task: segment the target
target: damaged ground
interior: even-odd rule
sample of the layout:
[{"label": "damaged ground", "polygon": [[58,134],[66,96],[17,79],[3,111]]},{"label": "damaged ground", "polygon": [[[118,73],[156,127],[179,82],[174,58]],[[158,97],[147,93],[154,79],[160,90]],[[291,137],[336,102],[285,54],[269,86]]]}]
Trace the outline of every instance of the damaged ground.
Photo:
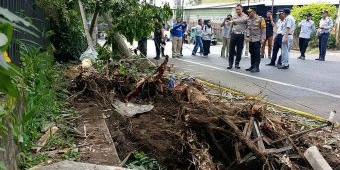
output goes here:
[{"label": "damaged ground", "polygon": [[[112,137],[120,160],[123,160],[121,165],[129,163],[132,159],[131,153],[136,151],[143,152],[150,157],[155,159],[167,169],[198,169],[202,170],[229,169],[313,169],[303,154],[309,147],[315,145],[333,169],[339,169],[340,161],[340,138],[338,129],[333,129],[326,123],[303,118],[257,101],[248,100],[246,96],[236,96],[230,93],[204,86],[191,77],[177,74],[176,84],[168,72],[173,72],[166,59],[159,67],[152,69],[141,66],[140,61],[125,61],[118,63],[105,65],[104,71],[98,71],[92,68],[86,69],[79,66],[71,66],[66,74],[74,80],[68,90],[71,94],[69,98],[71,104],[75,106],[77,110],[92,109],[87,114],[103,115]],[[133,110],[119,108],[134,104],[151,107],[148,112],[137,114],[127,114],[121,113]],[[83,152],[79,161],[96,160],[88,157],[89,152]],[[105,162],[101,163],[110,165],[115,163]],[[309,129],[315,129],[309,133]],[[79,139],[80,143],[85,139]]]}]

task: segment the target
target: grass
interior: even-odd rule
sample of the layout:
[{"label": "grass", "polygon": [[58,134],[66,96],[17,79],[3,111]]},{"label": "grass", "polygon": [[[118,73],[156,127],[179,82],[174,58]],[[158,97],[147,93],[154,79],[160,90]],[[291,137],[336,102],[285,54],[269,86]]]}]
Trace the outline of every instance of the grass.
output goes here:
[{"label": "grass", "polygon": [[[48,158],[47,155],[42,153],[35,155],[30,152],[30,149],[34,146],[36,142],[43,134],[42,130],[45,125],[52,122],[61,123],[63,121],[59,116],[61,112],[66,110],[63,102],[65,95],[58,91],[60,91],[58,86],[62,85],[66,86],[60,75],[61,75],[54,66],[54,59],[52,53],[47,51],[40,51],[37,47],[21,45],[20,54],[22,61],[22,76],[25,86],[23,91],[25,104],[25,112],[22,119],[22,140],[20,147],[22,152],[21,154],[21,164],[19,168],[26,169],[42,162]],[[71,147],[74,142],[73,138],[69,136],[64,132],[60,132],[49,139],[46,145],[43,149],[49,150],[49,148],[56,148],[54,149]]]}]

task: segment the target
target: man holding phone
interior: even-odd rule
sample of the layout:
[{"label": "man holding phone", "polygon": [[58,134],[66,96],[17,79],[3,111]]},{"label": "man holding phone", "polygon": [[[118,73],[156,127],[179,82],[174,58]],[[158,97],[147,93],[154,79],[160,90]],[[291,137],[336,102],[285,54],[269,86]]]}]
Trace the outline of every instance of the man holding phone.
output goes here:
[{"label": "man holding phone", "polygon": [[223,26],[223,38],[222,36],[223,45],[221,51],[221,56],[222,58],[230,56],[229,55],[229,50],[230,38],[231,22],[228,21],[231,21],[232,15],[229,14],[224,20],[221,25],[222,28]]}]

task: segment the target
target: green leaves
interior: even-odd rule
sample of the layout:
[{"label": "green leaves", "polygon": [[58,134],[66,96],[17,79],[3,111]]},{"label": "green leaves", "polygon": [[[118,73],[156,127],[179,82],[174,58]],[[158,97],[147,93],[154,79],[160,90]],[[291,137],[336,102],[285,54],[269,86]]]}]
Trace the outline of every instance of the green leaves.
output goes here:
[{"label": "green leaves", "polygon": [[[28,29],[17,24],[22,24],[27,27],[33,28],[33,29],[37,31],[39,30],[30,23],[24,19],[16,15],[8,10],[8,9],[0,7],[0,16],[4,16],[4,18],[0,17],[0,29],[4,30],[11,35],[13,30],[7,26],[4,28],[3,24],[6,25],[10,25],[14,27],[27,33],[29,33],[37,37],[39,37],[35,33]],[[10,40],[10,37],[6,37],[9,38]]]},{"label": "green leaves", "polygon": [[156,160],[147,156],[142,152],[134,152],[133,155],[133,160],[135,161],[130,162],[126,167],[130,169],[139,170],[167,170],[161,166]]},{"label": "green leaves", "polygon": [[333,20],[336,18],[337,14],[337,10],[336,6],[328,4],[322,3],[317,3],[308,5],[300,6],[294,6],[292,9],[291,14],[296,20],[296,24],[305,19],[305,14],[309,12],[313,15],[312,19],[314,22],[316,27],[317,27],[322,17],[321,12],[321,11],[326,10],[328,10],[329,14],[329,15]]},{"label": "green leaves", "polygon": [[[111,14],[113,21],[113,28],[111,32],[118,32],[122,34],[127,38],[128,42],[132,43],[135,40],[139,40],[145,37],[149,37],[151,32],[154,30],[154,24],[152,19],[155,17],[159,18],[164,21],[168,20],[172,15],[172,11],[170,8],[169,4],[166,4],[162,7],[158,7],[152,6],[148,4],[144,1],[145,2],[140,3],[136,0],[127,0],[120,3],[115,4],[113,10]],[[113,35],[112,33],[110,34],[108,35]]]}]

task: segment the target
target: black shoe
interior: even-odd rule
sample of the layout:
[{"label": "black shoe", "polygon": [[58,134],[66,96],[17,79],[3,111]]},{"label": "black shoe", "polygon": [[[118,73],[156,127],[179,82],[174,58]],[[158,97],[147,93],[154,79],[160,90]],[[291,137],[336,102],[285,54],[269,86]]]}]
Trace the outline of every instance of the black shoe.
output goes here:
[{"label": "black shoe", "polygon": [[321,60],[318,58],[314,59],[317,60]]},{"label": "black shoe", "polygon": [[282,65],[278,66],[278,69],[289,69],[289,65],[285,66]]},{"label": "black shoe", "polygon": [[259,68],[253,68],[251,71],[251,73],[260,72]]},{"label": "black shoe", "polygon": [[158,60],[161,58],[159,57],[155,57],[152,59]]},{"label": "black shoe", "polygon": [[228,66],[227,69],[232,69],[232,66]]},{"label": "black shoe", "polygon": [[240,65],[235,65],[236,70],[237,69],[238,69],[242,68],[238,66]]},{"label": "black shoe", "polygon": [[250,67],[244,70],[249,71],[250,71],[255,68],[252,67]]},{"label": "black shoe", "polygon": [[296,59],[306,60],[305,59],[305,57],[301,56]]},{"label": "black shoe", "polygon": [[319,59],[319,61],[325,61],[325,59]]},{"label": "black shoe", "polygon": [[265,65],[267,66],[275,66],[275,63],[269,63],[267,64]]}]

